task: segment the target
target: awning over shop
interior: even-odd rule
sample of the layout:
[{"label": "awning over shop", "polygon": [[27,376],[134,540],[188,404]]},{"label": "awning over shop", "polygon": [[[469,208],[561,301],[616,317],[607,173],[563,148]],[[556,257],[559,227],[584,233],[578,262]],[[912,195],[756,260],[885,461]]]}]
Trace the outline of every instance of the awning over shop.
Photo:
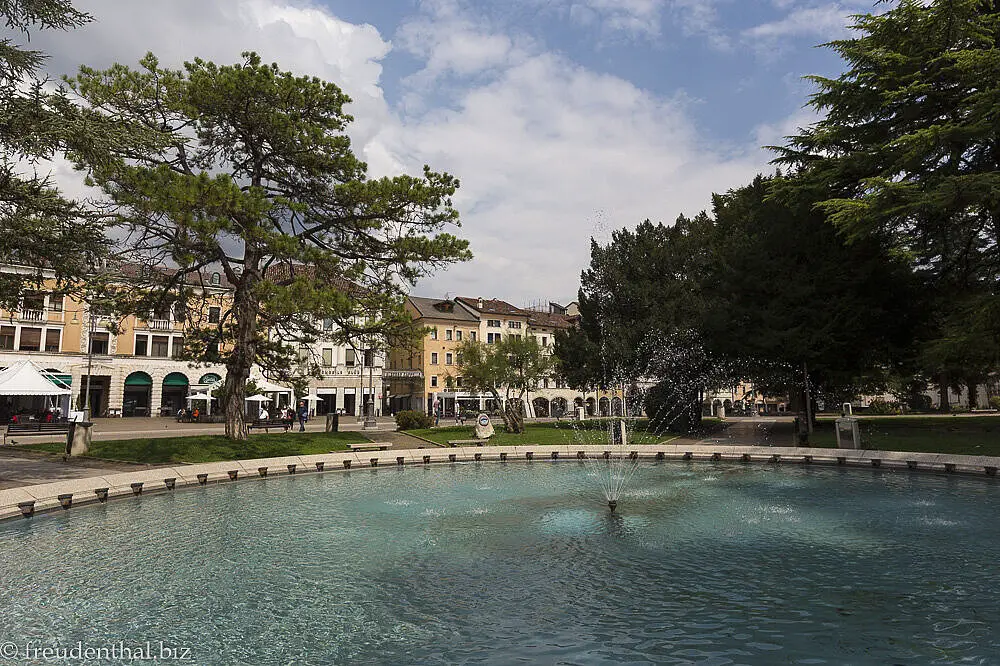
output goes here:
[{"label": "awning over shop", "polygon": [[142,371],[138,371],[130,374],[125,380],[124,385],[127,386],[152,386],[153,382],[150,375]]}]

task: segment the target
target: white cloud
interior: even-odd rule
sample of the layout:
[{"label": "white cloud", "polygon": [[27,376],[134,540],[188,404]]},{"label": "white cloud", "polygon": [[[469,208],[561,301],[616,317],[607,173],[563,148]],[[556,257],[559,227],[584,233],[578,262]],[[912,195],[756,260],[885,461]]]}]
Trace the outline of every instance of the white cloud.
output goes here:
[{"label": "white cloud", "polygon": [[[704,144],[693,122],[685,97],[661,98],[618,77],[595,73],[551,52],[526,53],[458,91],[425,88],[410,92],[428,99],[450,93],[445,107],[402,116],[399,126],[391,128],[376,141],[392,148],[405,164],[427,163],[459,175],[463,186],[457,199],[465,221],[464,235],[471,239],[477,259],[471,264],[457,266],[422,285],[424,294],[461,293],[476,296],[498,295],[517,302],[530,298],[573,298],[580,271],[589,261],[589,236],[602,233],[601,226],[631,226],[648,217],[670,223],[681,212],[692,214],[709,205],[709,193],[746,183],[757,170],[765,169],[769,156],[758,149],[755,136],[733,154],[723,154]],[[464,24],[445,20],[433,23],[434,29],[423,34],[428,52],[433,52],[435,36],[450,44]]]},{"label": "white cloud", "polygon": [[[773,132],[763,127],[742,145],[723,150],[704,141],[685,98],[657,96],[625,80],[588,70],[524,37],[467,14],[455,2],[436,0],[400,28],[393,41],[425,65],[406,85],[407,104],[391,109],[382,95],[380,62],[394,46],[375,27],[344,22],[317,6],[291,0],[207,0],[139,1],[91,0],[81,5],[99,21],[41,45],[54,56],[52,66],[59,72],[72,71],[79,62],[103,67],[115,61],[135,63],[148,48],[173,67],[196,55],[219,62],[236,62],[240,51],[252,49],[285,68],[338,82],[353,98],[351,138],[375,173],[418,172],[423,164],[455,174],[463,183],[456,200],[464,220],[460,234],[471,241],[476,260],[445,271],[419,285],[416,293],[442,296],[445,292],[501,297],[518,304],[533,298],[574,298],[580,271],[589,261],[589,237],[609,227],[631,226],[646,218],[671,222],[680,212],[692,214],[710,204],[710,193],[740,185],[767,166],[768,155],[756,147]],[[639,20],[655,21],[661,2],[638,0],[620,6]],[[606,19],[614,9],[608,0],[587,0],[587,9]]]}]

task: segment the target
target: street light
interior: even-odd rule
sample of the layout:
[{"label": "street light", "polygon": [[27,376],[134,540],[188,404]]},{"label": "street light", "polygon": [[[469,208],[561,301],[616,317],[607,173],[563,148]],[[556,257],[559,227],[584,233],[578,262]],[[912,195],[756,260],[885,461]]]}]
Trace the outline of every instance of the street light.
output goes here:
[{"label": "street light", "polygon": [[[91,381],[92,369],[93,347],[93,339],[95,331],[95,320],[92,304],[88,303],[89,319],[89,331],[87,341],[87,371],[85,385],[84,417],[86,421],[91,421]],[[70,323],[79,323],[76,310]]]}]

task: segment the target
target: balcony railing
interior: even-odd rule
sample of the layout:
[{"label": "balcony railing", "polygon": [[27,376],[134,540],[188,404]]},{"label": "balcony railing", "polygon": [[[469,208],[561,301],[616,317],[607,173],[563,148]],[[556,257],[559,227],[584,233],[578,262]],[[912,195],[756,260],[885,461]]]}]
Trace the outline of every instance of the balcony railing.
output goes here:
[{"label": "balcony railing", "polygon": [[154,319],[146,321],[149,329],[156,330],[172,330],[172,325],[170,321],[165,319]]},{"label": "balcony railing", "polygon": [[34,321],[45,321],[45,314],[44,310],[25,309],[19,312],[19,317],[21,320]]}]

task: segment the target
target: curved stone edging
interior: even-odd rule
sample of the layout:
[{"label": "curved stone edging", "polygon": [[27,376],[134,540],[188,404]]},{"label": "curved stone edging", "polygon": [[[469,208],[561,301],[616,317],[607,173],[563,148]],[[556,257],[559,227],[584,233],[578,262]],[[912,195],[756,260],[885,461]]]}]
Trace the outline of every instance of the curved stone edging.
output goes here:
[{"label": "curved stone edging", "polygon": [[[0,521],[55,510],[154,492],[167,492],[183,487],[235,482],[249,478],[390,466],[479,461],[537,461],[611,455],[621,452],[620,448],[601,445],[527,445],[523,446],[466,447],[363,452],[343,452],[163,467],[0,490]],[[680,444],[626,446],[627,455],[645,460],[723,461],[838,465],[968,474],[996,477],[1000,457],[862,450]]]}]

